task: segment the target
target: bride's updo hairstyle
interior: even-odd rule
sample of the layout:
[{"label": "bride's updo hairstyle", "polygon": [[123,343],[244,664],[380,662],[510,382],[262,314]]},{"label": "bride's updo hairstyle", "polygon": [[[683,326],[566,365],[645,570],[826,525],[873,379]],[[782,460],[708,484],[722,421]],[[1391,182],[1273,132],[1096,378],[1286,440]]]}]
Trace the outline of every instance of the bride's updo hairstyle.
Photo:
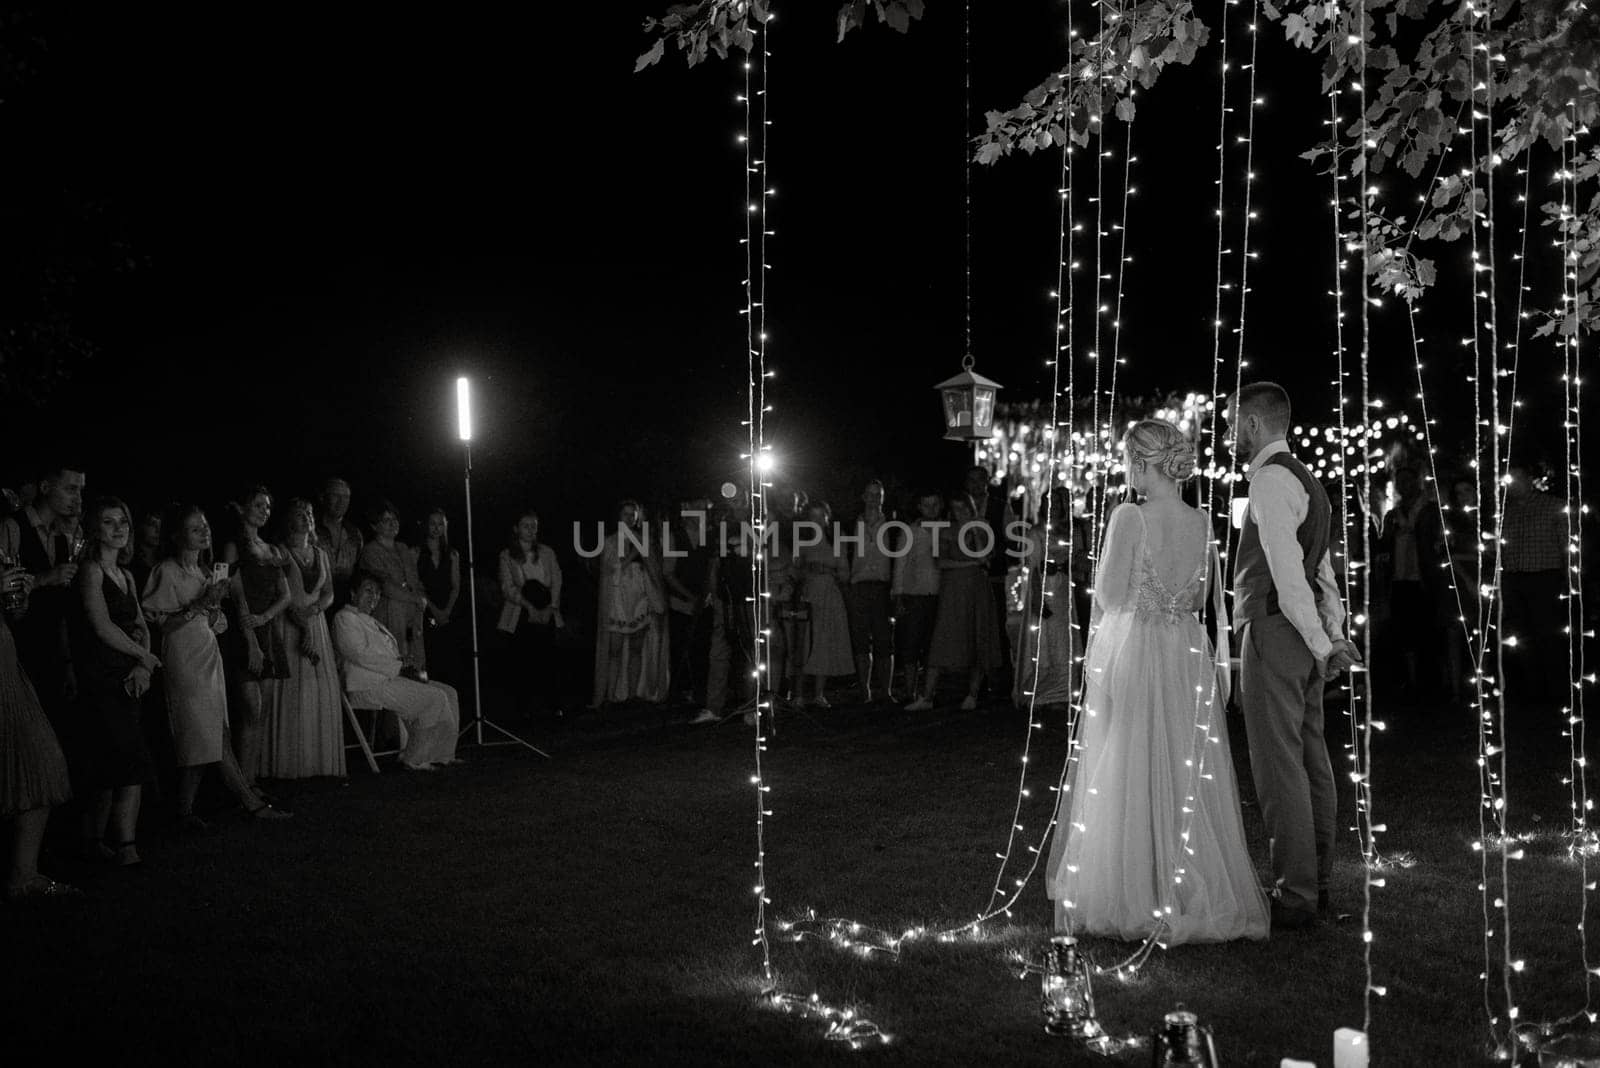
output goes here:
[{"label": "bride's updo hairstyle", "polygon": [[1144,419],[1132,425],[1124,436],[1123,444],[1130,461],[1141,461],[1150,468],[1180,484],[1195,476],[1197,464],[1194,447],[1177,427],[1169,422],[1157,419]]}]

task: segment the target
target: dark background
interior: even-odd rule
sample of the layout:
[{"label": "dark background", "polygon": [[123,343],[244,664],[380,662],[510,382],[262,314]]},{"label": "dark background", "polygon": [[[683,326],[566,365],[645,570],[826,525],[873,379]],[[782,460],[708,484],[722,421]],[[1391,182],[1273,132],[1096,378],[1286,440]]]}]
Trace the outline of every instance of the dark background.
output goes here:
[{"label": "dark background", "polygon": [[[337,472],[354,483],[358,511],[385,494],[411,519],[438,502],[459,519],[461,455],[453,434],[453,377],[471,373],[478,387],[475,493],[479,523],[498,528],[523,501],[542,507],[548,525],[602,517],[622,495],[665,503],[736,476],[744,449],[743,202],[738,63],[715,60],[689,71],[676,55],[635,76],[643,15],[664,11],[664,0],[496,10],[268,17],[242,11],[54,8],[12,18],[6,43],[31,61],[0,107],[10,163],[1,179],[12,273],[30,272],[71,246],[90,260],[70,306],[99,355],[43,409],[12,409],[0,482],[19,483],[39,458],[64,451],[88,468],[92,492],[116,490],[141,508],[179,497],[217,503],[262,480],[286,498]],[[772,209],[769,430],[784,478],[843,503],[870,472],[917,484],[953,482],[968,452],[943,441],[933,384],[958,370],[964,344],[962,7],[938,0],[905,37],[875,23],[835,44],[834,3],[785,4],[771,37]],[[1191,68],[1172,67],[1139,103],[1122,345],[1126,390],[1209,388],[1213,345],[1218,52],[1216,38]],[[1263,23],[1255,161],[1255,261],[1246,332],[1249,375],[1284,381],[1309,419],[1332,421],[1332,226],[1329,183],[1298,155],[1326,133],[1317,62]],[[1049,397],[1059,156],[1053,151],[971,169],[972,324],[977,370],[1005,384],[1004,401]],[[1009,106],[1065,59],[1065,5],[1055,0],[973,4],[971,120]],[[1423,312],[1435,405],[1462,411],[1461,335],[1472,329],[1467,287],[1448,273]],[[1393,300],[1376,313],[1374,393],[1398,404],[1416,393],[1404,314]],[[1093,296],[1093,149],[1076,156],[1080,326]],[[1244,156],[1229,153],[1229,281],[1237,281]],[[1107,226],[1120,210],[1122,127],[1113,123],[1105,178]],[[1535,342],[1539,388],[1556,400],[1554,347]],[[1244,132],[1245,75],[1234,72],[1229,142]],[[1236,290],[1224,305],[1224,353],[1235,346]],[[1081,392],[1093,334],[1080,328],[1076,339]],[[1248,15],[1231,7],[1236,49]]]}]

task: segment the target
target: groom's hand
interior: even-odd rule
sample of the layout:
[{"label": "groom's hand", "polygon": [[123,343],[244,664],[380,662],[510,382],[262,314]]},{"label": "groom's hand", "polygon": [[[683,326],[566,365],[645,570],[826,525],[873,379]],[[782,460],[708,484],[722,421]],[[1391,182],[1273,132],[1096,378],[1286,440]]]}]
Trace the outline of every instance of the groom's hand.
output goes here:
[{"label": "groom's hand", "polygon": [[1352,642],[1347,639],[1340,639],[1334,642],[1326,663],[1325,677],[1330,678],[1360,663],[1362,659],[1359,652]]}]

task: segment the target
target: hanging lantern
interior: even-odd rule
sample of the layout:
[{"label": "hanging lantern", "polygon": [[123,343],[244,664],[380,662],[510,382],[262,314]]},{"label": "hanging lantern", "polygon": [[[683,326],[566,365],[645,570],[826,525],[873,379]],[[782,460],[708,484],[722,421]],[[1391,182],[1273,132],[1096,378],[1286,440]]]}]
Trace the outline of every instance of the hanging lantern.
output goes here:
[{"label": "hanging lantern", "polygon": [[1196,1015],[1180,1008],[1165,1015],[1163,1023],[1152,1031],[1151,1068],[1175,1068],[1193,1066],[1197,1068],[1217,1068],[1218,1062],[1214,1041],[1210,1030],[1200,1026]]},{"label": "hanging lantern", "polygon": [[1050,1034],[1088,1039],[1102,1034],[1095,1013],[1089,964],[1079,950],[1077,941],[1073,936],[1057,935],[1052,937],[1045,961],[1042,977],[1043,1010],[1046,1022],[1045,1031]]},{"label": "hanging lantern", "polygon": [[993,435],[997,391],[1002,388],[1000,384],[973,372],[974,358],[969,354],[962,360],[963,372],[938,384],[935,388],[941,391],[946,432],[945,439],[966,442],[991,439]]}]

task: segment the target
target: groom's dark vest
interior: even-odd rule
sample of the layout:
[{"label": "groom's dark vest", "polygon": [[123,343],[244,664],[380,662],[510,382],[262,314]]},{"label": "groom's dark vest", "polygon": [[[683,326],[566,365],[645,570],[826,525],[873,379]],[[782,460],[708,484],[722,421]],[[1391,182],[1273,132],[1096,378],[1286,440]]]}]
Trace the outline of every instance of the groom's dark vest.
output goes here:
[{"label": "groom's dark vest", "polygon": [[[1260,538],[1260,531],[1248,510],[1236,554],[1234,574],[1234,617],[1236,622],[1242,624],[1280,613],[1278,592],[1274,585]],[[1329,548],[1331,533],[1331,506],[1326,491],[1304,465],[1287,452],[1279,452],[1263,461],[1262,468],[1275,465],[1284,467],[1300,481],[1308,496],[1307,514],[1295,532],[1302,551],[1306,581],[1316,599],[1320,601],[1322,595],[1315,578],[1321,562]]]}]

